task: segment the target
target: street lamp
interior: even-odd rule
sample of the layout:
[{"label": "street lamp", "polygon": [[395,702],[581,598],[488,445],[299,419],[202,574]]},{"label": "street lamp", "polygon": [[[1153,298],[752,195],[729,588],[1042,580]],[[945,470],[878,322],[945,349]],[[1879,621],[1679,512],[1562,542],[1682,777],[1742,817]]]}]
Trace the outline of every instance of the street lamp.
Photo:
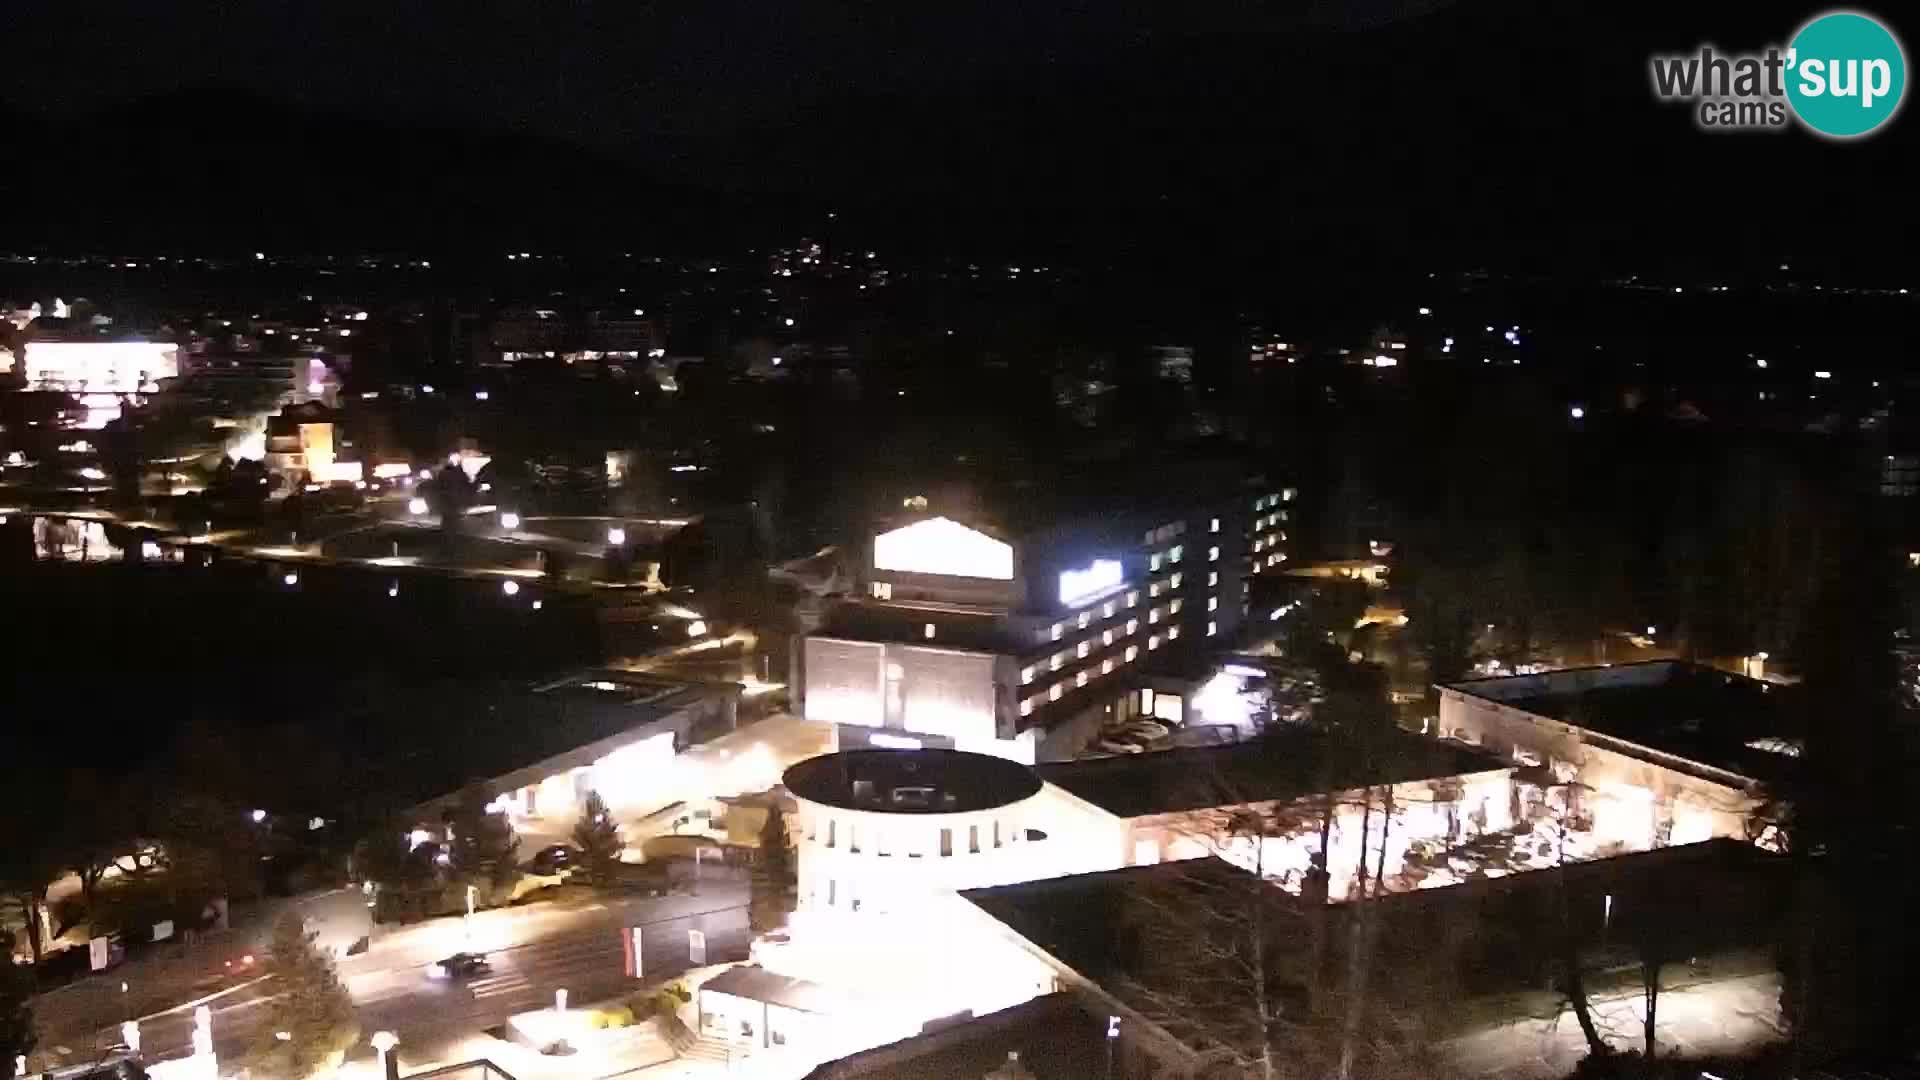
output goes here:
[{"label": "street lamp", "polygon": [[408,504],[408,510],[410,514],[417,516],[426,514],[428,510],[428,504],[425,498],[419,497],[413,497]]},{"label": "street lamp", "polygon": [[610,545],[617,546],[623,545],[626,541],[626,534],[623,528],[616,526],[608,529],[607,536],[607,540]]},{"label": "street lamp", "polygon": [[501,514],[499,521],[502,528],[509,530],[515,530],[519,528],[521,521],[520,516],[516,513],[509,511]]},{"label": "street lamp", "polygon": [[517,595],[520,590],[520,586],[516,581],[508,580],[502,583],[502,590],[505,595],[510,596]]},{"label": "street lamp", "polygon": [[398,1045],[399,1039],[392,1031],[382,1030],[374,1034],[369,1041],[378,1053],[382,1075],[390,1080],[397,1077],[398,1067],[397,1058],[393,1057],[391,1052]]}]

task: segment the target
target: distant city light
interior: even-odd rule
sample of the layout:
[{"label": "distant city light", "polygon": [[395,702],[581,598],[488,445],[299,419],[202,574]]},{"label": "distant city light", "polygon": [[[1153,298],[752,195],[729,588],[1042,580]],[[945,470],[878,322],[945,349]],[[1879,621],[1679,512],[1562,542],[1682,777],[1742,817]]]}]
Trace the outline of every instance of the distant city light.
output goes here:
[{"label": "distant city light", "polygon": [[513,596],[518,594],[520,590],[519,584],[511,579],[502,583],[502,590],[505,595],[509,596]]},{"label": "distant city light", "polygon": [[626,542],[626,534],[623,528],[616,526],[608,528],[607,537],[607,542],[611,545],[617,546],[622,545]]},{"label": "distant city light", "polygon": [[1756,367],[1760,369],[1766,369],[1768,366],[1768,361],[1764,358],[1758,358],[1755,362]]},{"label": "distant city light", "polygon": [[428,511],[428,504],[425,498],[419,497],[413,497],[408,504],[408,510],[410,514],[416,515],[425,515]]},{"label": "distant city light", "polygon": [[282,577],[283,583],[287,586],[293,586],[298,584],[299,578],[298,573],[289,571]]},{"label": "distant city light", "polygon": [[423,393],[430,394],[435,393],[435,388],[430,384],[423,384],[420,389]]},{"label": "distant city light", "polygon": [[543,605],[543,601],[539,600],[534,600],[531,605],[532,609],[537,611],[542,609]]},{"label": "distant city light", "polygon": [[264,822],[267,815],[265,809],[255,809],[251,811],[251,819],[256,823]]},{"label": "distant city light", "polygon": [[387,596],[391,598],[399,596],[400,588],[398,582],[396,581],[389,584],[387,591]]},{"label": "distant city light", "polygon": [[499,520],[501,527],[510,530],[517,529],[520,525],[521,520],[519,514],[510,511],[502,513]]},{"label": "distant city light", "polygon": [[1418,309],[1418,314],[1422,316],[1430,316],[1432,313],[1432,308],[1423,306]]},{"label": "distant city light", "polygon": [[1583,419],[1585,415],[1585,411],[1583,407],[1576,405],[1569,408],[1569,414],[1572,419],[1578,420]]},{"label": "distant city light", "polygon": [[1649,636],[1655,636],[1657,633],[1657,627],[1649,624],[1645,629],[1646,634]]},{"label": "distant city light", "polygon": [[483,401],[489,400],[490,395],[488,391],[484,390],[478,390],[480,391],[475,391],[474,396],[476,400]]},{"label": "distant city light", "polygon": [[1814,377],[1818,379],[1830,379],[1832,376],[1831,372],[1826,370],[1816,370],[1814,373]]},{"label": "distant city light", "polygon": [[795,326],[795,320],[791,317],[787,317],[783,320],[785,326],[790,327]]}]

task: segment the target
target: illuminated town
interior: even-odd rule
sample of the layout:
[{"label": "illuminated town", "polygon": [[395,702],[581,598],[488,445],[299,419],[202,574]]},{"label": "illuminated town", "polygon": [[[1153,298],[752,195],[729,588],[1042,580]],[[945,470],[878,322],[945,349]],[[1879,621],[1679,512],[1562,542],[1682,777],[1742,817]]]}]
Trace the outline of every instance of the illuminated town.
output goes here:
[{"label": "illuminated town", "polygon": [[[1646,75],[1697,41],[1766,42],[1818,15],[1562,13],[1389,2],[1290,12],[843,12],[810,0],[763,11],[382,12],[376,25],[243,3],[218,16],[104,0],[88,19],[23,11],[0,73],[0,115],[21,151],[0,236],[0,729],[0,1080],[1470,1080],[1847,1080],[1914,1075],[1920,1040],[1894,989],[1914,961],[1911,782],[1920,758],[1920,472],[1913,266],[1902,249],[1912,148],[1784,87],[1775,132],[1723,135]],[[1850,13],[1895,46],[1830,94],[1897,127],[1905,58],[1873,13]],[[1679,176],[1768,176],[1712,195],[1675,193]],[[1462,73],[1493,71],[1553,93],[1524,99]]]}]

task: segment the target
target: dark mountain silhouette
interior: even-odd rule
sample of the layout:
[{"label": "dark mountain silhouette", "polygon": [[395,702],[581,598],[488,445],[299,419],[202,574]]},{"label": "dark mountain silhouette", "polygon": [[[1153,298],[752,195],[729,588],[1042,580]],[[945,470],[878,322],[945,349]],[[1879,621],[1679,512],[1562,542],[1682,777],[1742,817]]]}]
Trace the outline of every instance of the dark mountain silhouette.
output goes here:
[{"label": "dark mountain silhouette", "polygon": [[434,128],[369,114],[309,110],[224,86],[201,86],[120,105],[81,124],[55,129],[15,116],[28,148],[6,177],[8,204],[18,209],[9,242],[136,251],[151,247],[472,251],[634,244],[652,252],[710,248],[757,227],[759,214],[779,210],[692,185],[663,183],[631,164],[536,134]]}]

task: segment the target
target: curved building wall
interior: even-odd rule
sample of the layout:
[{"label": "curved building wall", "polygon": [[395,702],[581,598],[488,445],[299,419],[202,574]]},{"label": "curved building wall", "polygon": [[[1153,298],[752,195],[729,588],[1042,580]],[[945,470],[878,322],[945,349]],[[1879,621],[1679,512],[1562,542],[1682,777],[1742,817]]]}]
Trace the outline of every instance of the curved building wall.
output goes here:
[{"label": "curved building wall", "polygon": [[933,892],[989,886],[1028,879],[1036,861],[1044,856],[1044,841],[1028,840],[1027,829],[1037,827],[1038,795],[990,809],[951,813],[895,813],[834,807],[797,796],[798,888],[802,908],[843,912],[887,913],[918,908]]}]

